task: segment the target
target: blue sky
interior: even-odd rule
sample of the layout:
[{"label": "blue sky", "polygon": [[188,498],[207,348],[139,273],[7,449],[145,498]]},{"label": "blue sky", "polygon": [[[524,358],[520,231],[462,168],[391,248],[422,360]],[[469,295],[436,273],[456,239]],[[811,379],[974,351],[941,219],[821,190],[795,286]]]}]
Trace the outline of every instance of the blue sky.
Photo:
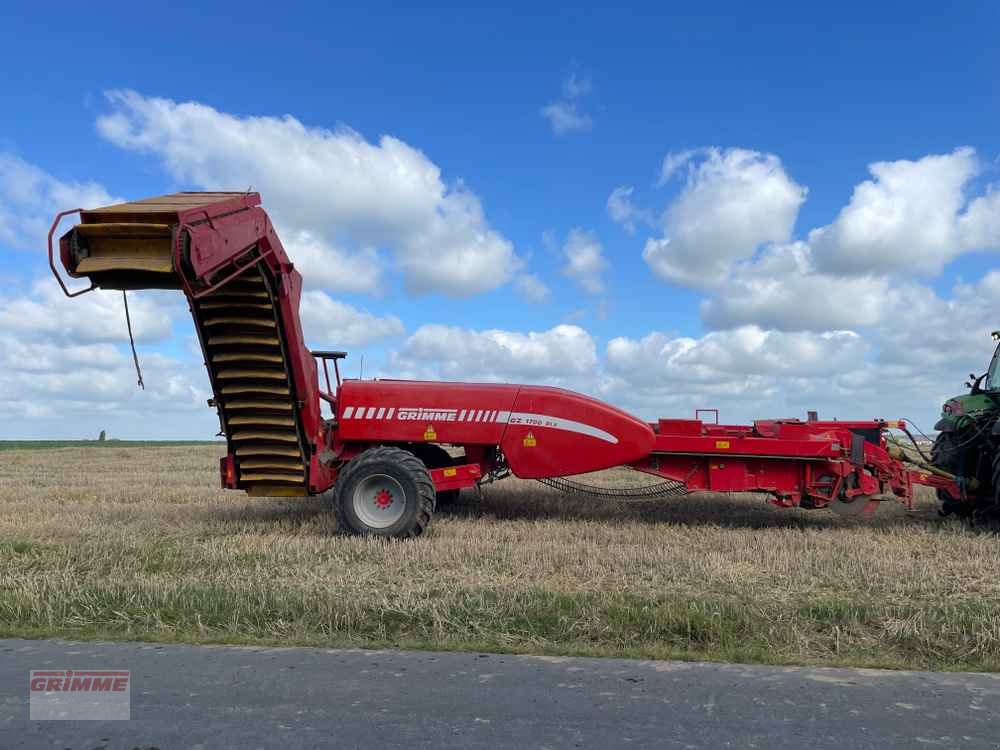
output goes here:
[{"label": "blue sky", "polygon": [[[255,187],[273,211],[294,260],[302,231],[323,245],[302,273],[326,263],[307,330],[327,346],[344,337],[371,374],[528,380],[576,387],[648,416],[689,414],[696,406],[721,406],[732,419],[799,414],[807,405],[831,416],[912,416],[925,424],[970,368],[984,366],[1000,278],[992,276],[1000,226],[990,187],[998,178],[997,6],[993,3],[884,5],[716,4],[700,12],[658,4],[598,9],[523,4],[500,8],[303,5],[292,7],[174,3],[168,13],[112,4],[9,10],[0,61],[5,116],[0,127],[0,218],[17,230],[0,231],[0,267],[14,282],[3,292],[0,331],[9,339],[2,437],[90,434],[105,426],[119,436],[195,437],[212,428],[184,309],[165,295],[148,295],[139,347],[153,373],[151,392],[135,393],[111,299],[102,304],[99,333],[30,322],[74,314],[35,284],[45,273],[37,222],[63,196],[137,198],[182,189]],[[363,151],[382,180],[392,180],[390,165],[439,170],[439,178],[398,191],[380,181],[385,201],[354,199],[369,167],[336,168]],[[441,273],[423,273],[433,239],[467,260],[468,277],[450,287]],[[331,175],[328,183],[300,162],[283,174],[280,151],[306,143]],[[332,258],[348,261],[355,277],[369,261],[381,269],[376,283],[348,288],[332,277]],[[59,373],[89,359],[99,371],[78,371],[85,388]],[[630,216],[609,210],[609,197],[624,187]],[[295,185],[309,183],[307,211],[295,211]],[[287,126],[286,114],[302,125],[302,142]],[[402,144],[402,163],[380,139]],[[317,311],[329,308],[340,322],[325,324]],[[662,181],[667,155],[679,166]],[[875,189],[851,202],[866,179]],[[896,165],[873,177],[869,164]],[[248,118],[276,118],[255,129]]]}]

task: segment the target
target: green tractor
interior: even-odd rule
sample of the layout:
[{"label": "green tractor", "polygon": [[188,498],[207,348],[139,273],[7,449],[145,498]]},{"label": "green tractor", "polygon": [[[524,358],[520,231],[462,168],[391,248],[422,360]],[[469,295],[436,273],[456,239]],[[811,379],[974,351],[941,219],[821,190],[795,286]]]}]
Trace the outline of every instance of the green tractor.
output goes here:
[{"label": "green tractor", "polygon": [[[942,504],[942,515],[954,513],[964,516],[972,515],[995,520],[1000,516],[1000,451],[996,450],[1000,441],[1000,346],[998,344],[987,371],[979,376],[972,374],[968,383],[969,393],[949,399],[943,406],[941,418],[934,427],[939,433],[932,447],[931,457],[934,465],[960,478],[964,483],[971,502],[955,502],[945,493],[938,491]],[[1000,341],[1000,330],[992,333],[993,340]]]}]

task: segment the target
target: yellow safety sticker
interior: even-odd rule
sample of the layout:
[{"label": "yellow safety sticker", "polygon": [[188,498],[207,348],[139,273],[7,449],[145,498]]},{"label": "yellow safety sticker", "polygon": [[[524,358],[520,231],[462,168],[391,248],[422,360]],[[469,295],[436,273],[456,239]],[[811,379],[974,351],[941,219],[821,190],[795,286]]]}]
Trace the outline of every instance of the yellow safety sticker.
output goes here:
[{"label": "yellow safety sticker", "polygon": [[536,447],[537,441],[533,433],[529,431],[525,436],[523,440],[523,447]]},{"label": "yellow safety sticker", "polygon": [[427,441],[437,441],[437,434],[433,425],[428,425],[423,435],[423,439]]},{"label": "yellow safety sticker", "polygon": [[444,468],[443,473],[444,477],[453,477],[457,475],[457,469],[453,468]]},{"label": "yellow safety sticker", "polygon": [[730,441],[718,440],[715,443],[715,449],[730,449]]}]

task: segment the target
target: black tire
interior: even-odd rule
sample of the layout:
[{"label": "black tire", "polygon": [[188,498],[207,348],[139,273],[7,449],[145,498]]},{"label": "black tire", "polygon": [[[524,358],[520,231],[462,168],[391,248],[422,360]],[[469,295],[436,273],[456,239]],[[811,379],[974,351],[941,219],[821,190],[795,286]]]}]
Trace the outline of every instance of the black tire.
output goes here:
[{"label": "black tire", "polygon": [[[454,465],[455,461],[445,449],[438,445],[430,443],[414,443],[405,445],[405,449],[412,453],[423,462],[428,469],[442,468]],[[441,506],[455,503],[460,498],[461,490],[445,490],[437,493],[436,500],[436,505]]]},{"label": "black tire", "polygon": [[[344,529],[355,534],[396,538],[410,538],[420,536],[429,525],[435,509],[435,491],[427,468],[413,453],[396,447],[382,446],[368,449],[348,462],[339,473],[334,492],[334,499],[337,516]],[[383,481],[402,491],[403,505],[398,518],[385,519],[385,524],[373,523],[371,517],[365,518],[366,509],[365,486],[373,482]]]},{"label": "black tire", "polygon": [[960,474],[963,463],[961,455],[962,448],[956,432],[940,432],[936,438],[931,449],[931,460],[934,465],[953,474]]},{"label": "black tire", "polygon": [[994,453],[992,468],[992,496],[994,513],[1000,508],[1000,449]]},{"label": "black tire", "polygon": [[[960,433],[952,432],[941,432],[935,439],[931,449],[931,460],[934,465],[952,474],[963,475],[965,460],[962,454],[963,448],[959,437]],[[966,505],[955,500],[946,491],[939,489],[935,492],[942,505],[941,511],[945,514],[956,513],[963,515],[968,512]]]}]

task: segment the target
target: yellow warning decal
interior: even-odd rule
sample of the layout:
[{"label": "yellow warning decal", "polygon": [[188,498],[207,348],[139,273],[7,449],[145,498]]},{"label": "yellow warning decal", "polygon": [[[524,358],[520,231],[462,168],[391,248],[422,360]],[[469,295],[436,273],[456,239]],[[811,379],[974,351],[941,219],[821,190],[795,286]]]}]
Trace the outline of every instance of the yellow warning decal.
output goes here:
[{"label": "yellow warning decal", "polygon": [[444,468],[443,473],[444,477],[455,477],[457,474],[457,469],[453,468]]},{"label": "yellow warning decal", "polygon": [[537,441],[533,433],[529,431],[525,436],[523,440],[523,447],[536,447]]},{"label": "yellow warning decal", "polygon": [[715,448],[720,450],[725,449],[730,449],[730,442],[723,440],[717,440],[715,443]]},{"label": "yellow warning decal", "polygon": [[433,425],[428,425],[423,435],[423,439],[427,441],[437,441],[437,434]]}]

